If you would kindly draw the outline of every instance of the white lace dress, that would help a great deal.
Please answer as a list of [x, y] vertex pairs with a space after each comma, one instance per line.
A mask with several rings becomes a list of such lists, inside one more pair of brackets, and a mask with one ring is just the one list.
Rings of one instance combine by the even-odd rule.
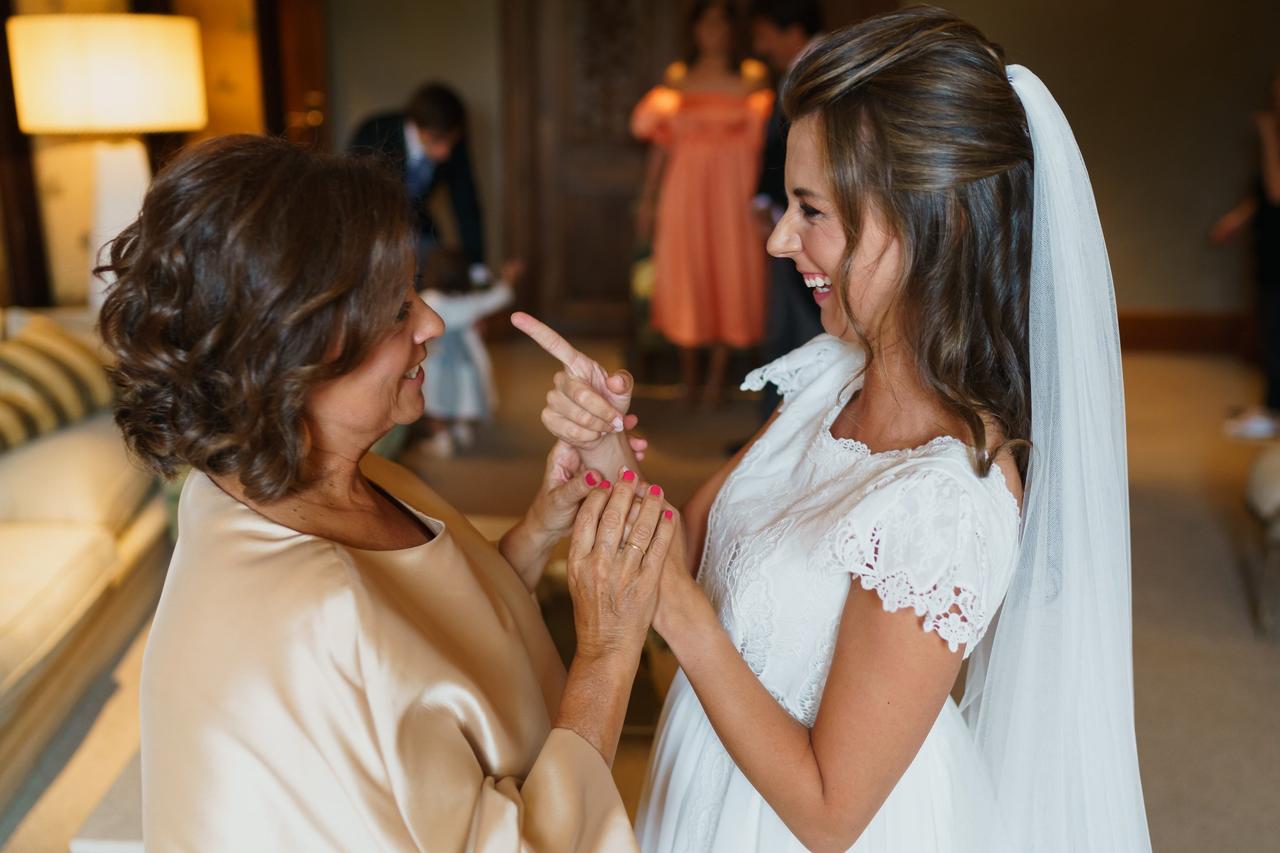
[[[782, 412], [724, 484], [712, 508], [699, 580], [746, 663], [784, 708], [797, 720], [812, 726], [822, 698], [840, 618], [853, 580], [878, 593], [887, 610], [913, 607], [924, 627], [952, 646], [971, 649], [983, 635], [1002, 600], [1013, 572], [1019, 533], [1019, 511], [999, 469], [981, 480], [972, 468], [971, 449], [956, 439], [942, 438], [914, 450], [872, 453], [861, 443], [832, 437], [830, 424], [857, 387], [862, 351], [833, 337], [823, 335], [748, 376], [744, 388], [775, 382], [784, 398]], [[637, 832], [644, 851], [783, 851], [804, 849], [726, 753], [683, 672], [677, 674], [664, 708], [637, 819]], [[901, 853], [988, 852], [996, 847], [992, 793], [972, 737], [954, 702], [948, 699], [918, 754], [852, 850]]]

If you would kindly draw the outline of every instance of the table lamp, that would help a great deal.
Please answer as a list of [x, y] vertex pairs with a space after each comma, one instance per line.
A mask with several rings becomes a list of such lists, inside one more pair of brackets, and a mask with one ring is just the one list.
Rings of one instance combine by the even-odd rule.
[[137, 216], [151, 176], [146, 149], [134, 134], [198, 130], [207, 123], [199, 28], [196, 19], [170, 15], [120, 14], [53, 14], [10, 16], [6, 25], [19, 129], [28, 134], [70, 134], [93, 137], [93, 220], [89, 234], [88, 302], [95, 313], [100, 306], [105, 285], [91, 275], [102, 247]]

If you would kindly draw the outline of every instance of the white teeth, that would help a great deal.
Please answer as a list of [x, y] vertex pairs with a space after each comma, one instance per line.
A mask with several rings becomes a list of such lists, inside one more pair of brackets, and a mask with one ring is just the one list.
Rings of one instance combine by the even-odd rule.
[[404, 378], [409, 380], [416, 379], [418, 374], [421, 369], [421, 365], [416, 365], [410, 370], [405, 372]]
[[814, 289], [825, 290], [829, 289], [831, 283], [829, 277], [820, 275], [806, 275], [802, 277], [807, 288]]

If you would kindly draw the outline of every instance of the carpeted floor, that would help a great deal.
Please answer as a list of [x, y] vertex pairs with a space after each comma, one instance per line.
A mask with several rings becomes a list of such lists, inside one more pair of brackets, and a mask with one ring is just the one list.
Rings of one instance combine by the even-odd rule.
[[[1245, 475], [1259, 447], [1225, 442], [1218, 429], [1227, 408], [1253, 400], [1257, 385], [1250, 372], [1231, 360], [1142, 354], [1126, 358], [1132, 494], [1135, 683], [1137, 723], [1147, 805], [1155, 850], [1165, 853], [1273, 850], [1280, 828], [1280, 643], [1258, 639], [1250, 623], [1238, 552], [1246, 527], [1241, 501]], [[138, 743], [137, 683], [142, 637], [82, 703], [23, 796], [21, 808], [0, 817], [0, 841], [11, 851], [61, 851], [127, 761]], [[472, 451], [446, 461], [411, 454], [407, 460], [464, 511], [518, 515], [537, 484], [547, 440], [536, 417], [555, 365], [527, 343], [510, 340], [495, 347], [503, 410]], [[755, 427], [755, 402], [741, 398], [714, 412], [686, 412], [679, 404], [652, 397], [638, 399], [636, 408], [655, 445], [644, 471], [680, 502], [723, 461], [723, 447], [746, 437]], [[625, 797], [633, 806], [643, 777], [648, 739], [642, 735], [626, 737], [614, 772]], [[618, 347], [597, 344], [591, 353], [612, 367], [621, 360]]]

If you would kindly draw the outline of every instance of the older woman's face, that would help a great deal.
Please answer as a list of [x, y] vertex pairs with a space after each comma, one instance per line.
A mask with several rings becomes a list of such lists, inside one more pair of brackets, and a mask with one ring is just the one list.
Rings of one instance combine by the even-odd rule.
[[767, 247], [772, 256], [792, 259], [820, 308], [820, 316], [825, 332], [850, 340], [857, 339], [835, 297], [832, 286], [844, 286], [852, 315], [864, 329], [874, 332], [887, 317], [897, 285], [901, 262], [901, 248], [877, 210], [867, 209], [861, 228], [860, 242], [854, 254], [849, 279], [841, 283], [839, 267], [848, 242], [837, 209], [819, 137], [821, 123], [811, 115], [796, 122], [789, 131], [785, 171], [789, 206], [770, 236]]
[[426, 355], [426, 342], [443, 334], [444, 322], [410, 287], [406, 293], [393, 328], [353, 371], [330, 381], [314, 390], [308, 402], [308, 416], [328, 434], [342, 433], [363, 439], [369, 437], [376, 439], [396, 425], [413, 423], [423, 415], [423, 372], [421, 365]]

